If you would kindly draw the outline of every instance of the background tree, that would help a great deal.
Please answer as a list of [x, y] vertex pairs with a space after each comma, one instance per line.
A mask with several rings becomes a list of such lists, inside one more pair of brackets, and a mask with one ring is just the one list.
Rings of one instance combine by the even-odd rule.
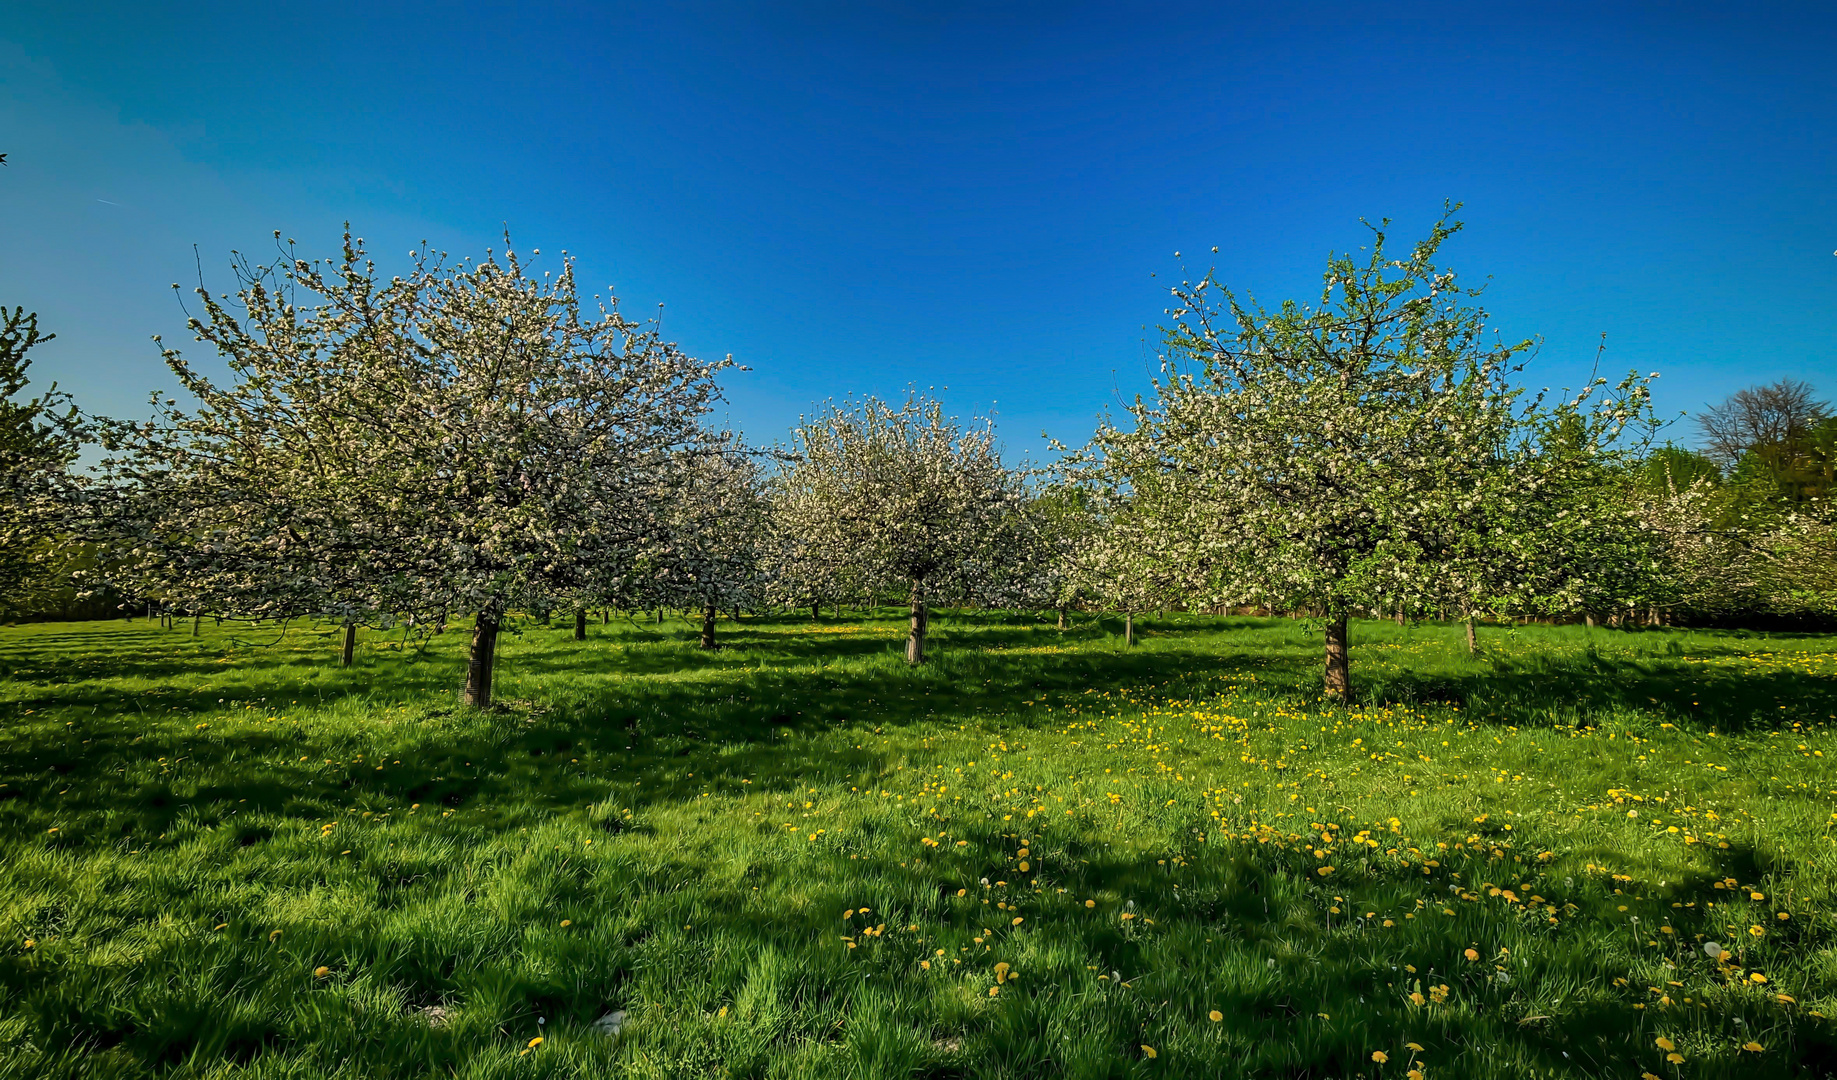
[[656, 603], [695, 609], [702, 618], [701, 648], [714, 649], [718, 612], [758, 607], [766, 596], [763, 561], [769, 512], [758, 458], [729, 434], [677, 453], [660, 545], [645, 558], [648, 583]]
[[1817, 399], [1811, 386], [1801, 381], [1782, 379], [1776, 383], [1740, 390], [1721, 403], [1708, 409], [1698, 417], [1697, 422], [1707, 455], [1726, 469], [1751, 450], [1782, 445], [1802, 437], [1816, 424], [1830, 416], [1829, 404]]
[[36, 397], [21, 398], [29, 384], [30, 350], [56, 337], [39, 331], [36, 313], [0, 307], [0, 618], [66, 607], [71, 598], [70, 571], [92, 556], [57, 534], [51, 517], [44, 513], [81, 445], [81, 429], [71, 401], [52, 384]]
[[558, 274], [533, 279], [515, 252], [456, 263], [422, 248], [404, 276], [384, 278], [348, 232], [340, 257], [319, 263], [286, 256], [268, 267], [237, 260], [237, 304], [199, 289], [204, 312], [189, 325], [229, 363], [233, 381], [219, 386], [170, 348], [164, 359], [197, 405], [189, 412], [162, 398], [153, 421], [105, 426], [109, 456], [83, 501], [90, 526], [120, 543], [122, 580], [164, 583], [187, 604], [240, 617], [316, 616], [344, 622], [406, 620], [425, 628], [463, 612], [475, 618], [464, 696], [471, 705], [489, 705], [498, 629], [514, 610], [558, 607], [656, 543], [671, 480], [673, 455], [697, 436], [699, 419], [718, 395], [713, 375], [728, 362], [697, 361], [661, 339], [655, 325], [626, 321], [608, 296], [595, 312], [584, 310], [566, 257]]
[[994, 579], [1002, 521], [1021, 502], [1021, 482], [1002, 463], [988, 422], [966, 428], [944, 415], [941, 403], [913, 393], [897, 408], [874, 397], [832, 406], [794, 429], [788, 464], [774, 489], [774, 521], [782, 535], [793, 536], [808, 565], [820, 560], [845, 595], [862, 595], [863, 589], [901, 589], [907, 593], [910, 615], [907, 660], [913, 665], [923, 663], [930, 605], [973, 597]]

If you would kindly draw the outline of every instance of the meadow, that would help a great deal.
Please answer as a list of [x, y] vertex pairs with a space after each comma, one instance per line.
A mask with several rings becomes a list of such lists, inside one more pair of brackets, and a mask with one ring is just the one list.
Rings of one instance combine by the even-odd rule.
[[500, 642], [498, 710], [457, 708], [464, 636], [362, 635], [354, 667], [339, 669], [335, 628], [97, 622], [0, 627], [0, 1076], [9, 1077], [1661, 1077], [1837, 1075], [1837, 774], [1837, 637], [1729, 632], [1483, 626], [1477, 659], [1452, 625], [1355, 624], [1353, 704], [1319, 697], [1319, 637], [1290, 619], [1142, 618], [1136, 648], [1122, 647], [1119, 622], [1082, 615], [1064, 632], [1034, 615], [942, 612], [924, 668], [902, 663], [903, 620], [882, 613], [722, 620], [719, 651], [697, 650], [695, 625], [615, 619], [576, 643], [570, 626], [529, 626]]

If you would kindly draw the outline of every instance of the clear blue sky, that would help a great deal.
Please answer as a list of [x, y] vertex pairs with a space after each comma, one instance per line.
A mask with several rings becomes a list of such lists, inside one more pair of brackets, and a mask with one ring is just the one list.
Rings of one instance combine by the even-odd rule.
[[730, 419], [756, 441], [774, 440], [808, 406], [830, 396], [937, 386], [961, 414], [995, 411], [1010, 452], [1037, 451], [1039, 431], [1082, 443], [1098, 410], [1139, 388], [1170, 275], [1215, 260], [1223, 279], [1269, 300], [1312, 296], [1327, 252], [1363, 242], [1359, 217], [1393, 216], [1412, 238], [1447, 197], [1465, 201], [1468, 231], [1445, 251], [1454, 268], [1493, 281], [1487, 300], [1506, 336], [1543, 335], [1538, 385], [1579, 382], [1606, 332], [1609, 370], [1659, 370], [1662, 407], [1693, 410], [1741, 386], [1791, 375], [1837, 397], [1837, 18], [1831, 5], [1536, 4], [1502, 14], [1499, 5], [1051, 4], [236, 4], [10, 3], [0, 32], [0, 302], [37, 309], [58, 335], [36, 366], [98, 411], [137, 415], [165, 375], [148, 335], [185, 339], [169, 282], [195, 282], [194, 243], [209, 282], [224, 287], [229, 249], [264, 250], [275, 228], [328, 255], [346, 218], [385, 256], [425, 239], [456, 254], [482, 251], [508, 222], [520, 246], [578, 255], [586, 283], [614, 286], [632, 315], [665, 307], [665, 330], [697, 354], [732, 354], [753, 369], [729, 380]]

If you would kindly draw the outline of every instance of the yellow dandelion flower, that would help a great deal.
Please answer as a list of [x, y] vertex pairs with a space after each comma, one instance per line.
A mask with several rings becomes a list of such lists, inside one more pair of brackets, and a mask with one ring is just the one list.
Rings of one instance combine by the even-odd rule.
[[1666, 1059], [1669, 1063], [1676, 1064], [1682, 1064], [1685, 1060], [1684, 1056], [1675, 1052], [1666, 1055]]
[[1479, 953], [1473, 948], [1468, 948], [1463, 951], [1463, 956], [1470, 962], [1479, 960]]
[[1742, 1051], [1757, 1053], [1764, 1052], [1766, 1048], [1761, 1044], [1755, 1041], [1749, 1041], [1741, 1046]]
[[1764, 936], [1766, 932], [1763, 926], [1755, 925], [1750, 927], [1749, 932], [1751, 936], [1758, 937]]
[[998, 996], [1000, 988], [997, 986], [993, 986], [989, 988], [988, 996], [992, 998]]
[[1375, 1063], [1382, 1064], [1387, 1063], [1389, 1059], [1387, 1054], [1382, 1051], [1373, 1051], [1371, 1055], [1371, 1060]]
[[1766, 976], [1758, 972], [1754, 972], [1749, 975], [1749, 979], [1754, 983], [1759, 984], [1765, 984], [1768, 980]]
[[560, 923], [561, 928], [566, 928], [572, 926], [572, 921], [568, 919], [563, 919]]
[[928, 960], [922, 960], [918, 963], [922, 970], [929, 970], [931, 966], [931, 962]]
[[1209, 1020], [1215, 1023], [1222, 1022], [1224, 1015], [1220, 1010], [1211, 1010], [1208, 1014]]
[[1088, 908], [1095, 908], [1095, 899], [1087, 899], [1083, 904]]
[[1141, 1049], [1146, 1057], [1150, 1059], [1154, 1059], [1158, 1056], [1156, 1051], [1151, 1045], [1143, 1044]]
[[324, 978], [329, 976], [331, 969], [326, 966], [320, 966], [314, 969], [313, 974], [316, 978]]
[[1662, 1050], [1670, 1051], [1675, 1049], [1675, 1044], [1667, 1038], [1660, 1036], [1655, 1039], [1656, 1046]]
[[1406, 1043], [1406, 1048], [1416, 1053], [1424, 1052], [1424, 1047], [1418, 1043], [1412, 1042]]
[[532, 1049], [542, 1044], [544, 1040], [542, 1036], [538, 1036], [531, 1039], [527, 1044], [527, 1049]]
[[1012, 919], [1011, 926], [1018, 926], [1022, 924], [1024, 920], [1024, 917], [1016, 917]]

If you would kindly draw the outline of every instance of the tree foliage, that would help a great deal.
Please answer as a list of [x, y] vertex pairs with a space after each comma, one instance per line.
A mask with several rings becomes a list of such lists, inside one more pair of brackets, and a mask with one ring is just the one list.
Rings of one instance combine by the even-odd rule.
[[1586, 568], [1562, 562], [1533, 540], [1549, 505], [1576, 500], [1578, 484], [1597, 473], [1627, 425], [1644, 415], [1645, 381], [1630, 377], [1609, 394], [1601, 381], [1552, 409], [1522, 395], [1511, 379], [1532, 343], [1502, 344], [1490, 339], [1485, 313], [1435, 257], [1460, 224], [1445, 217], [1403, 259], [1390, 256], [1383, 226], [1376, 227], [1367, 257], [1330, 257], [1318, 303], [1266, 309], [1220, 285], [1211, 275], [1175, 286], [1161, 377], [1129, 410], [1130, 428], [1104, 424], [1086, 457], [1087, 473], [1137, 525], [1143, 542], [1122, 548], [1132, 561], [1152, 557], [1157, 581], [1196, 604], [1256, 604], [1318, 616], [1326, 630], [1326, 691], [1339, 697], [1349, 692], [1346, 621], [1355, 612], [1456, 601], [1465, 611], [1549, 591]]
[[238, 260], [236, 298], [197, 290], [203, 309], [189, 327], [229, 364], [230, 381], [213, 381], [173, 348], [162, 353], [193, 405], [155, 396], [153, 420], [105, 424], [102, 475], [79, 502], [85, 527], [116, 546], [115, 579], [168, 596], [179, 607], [253, 619], [313, 615], [343, 622], [438, 624], [457, 614], [476, 617], [468, 700], [487, 705], [498, 625], [515, 609], [559, 607], [588, 587], [607, 588], [656, 545], [681, 450], [701, 439], [700, 419], [718, 394], [713, 375], [730, 361], [700, 362], [663, 339], [655, 325], [625, 320], [609, 296], [591, 310], [577, 292], [572, 262], [536, 279], [513, 250], [475, 262], [417, 250], [405, 275], [385, 278], [348, 231], [339, 257], [315, 263], [291, 254], [265, 267]]
[[913, 393], [897, 406], [873, 397], [831, 405], [796, 428], [786, 456], [791, 460], [773, 485], [773, 513], [779, 563], [815, 595], [858, 596], [876, 590], [901, 590], [908, 596], [912, 620], [907, 653], [911, 664], [923, 662], [929, 604], [976, 599], [1000, 577], [1003, 528], [1023, 500], [1020, 480], [1002, 464], [989, 423], [965, 426], [944, 414], [941, 402]]

